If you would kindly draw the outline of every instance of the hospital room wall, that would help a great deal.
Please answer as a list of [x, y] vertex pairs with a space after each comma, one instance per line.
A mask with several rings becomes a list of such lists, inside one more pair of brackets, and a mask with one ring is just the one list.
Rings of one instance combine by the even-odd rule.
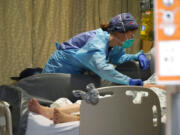
[[[19, 74], [24, 68], [31, 67], [43, 67], [49, 57], [56, 49], [54, 44], [56, 40], [60, 43], [77, 34], [81, 32], [89, 30], [98, 28], [101, 23], [108, 23], [109, 19], [114, 16], [122, 12], [129, 12], [133, 14], [138, 22], [140, 22], [140, 6], [139, 4], [140, 0], [12, 0], [0, 0], [0, 67], [0, 84], [9, 84], [13, 82], [10, 79], [11, 76], [19, 76]], [[134, 53], [140, 49], [139, 43], [140, 41], [136, 38], [134, 46], [126, 51]]]

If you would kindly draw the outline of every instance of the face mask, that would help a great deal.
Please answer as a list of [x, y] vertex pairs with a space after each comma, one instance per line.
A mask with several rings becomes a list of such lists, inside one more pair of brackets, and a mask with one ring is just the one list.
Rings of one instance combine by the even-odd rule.
[[121, 40], [115, 37], [114, 37], [116, 41], [120, 42], [118, 43], [122, 43], [122, 44], [121, 48], [122, 47], [123, 48], [127, 48], [131, 47], [134, 41], [133, 36], [134, 38], [134, 34], [131, 39], [128, 39], [127, 35], [125, 35], [127, 40], [123, 42], [123, 44]]
[[134, 41], [134, 39], [130, 39], [126, 40], [124, 43], [123, 41], [122, 48], [127, 48], [131, 47]]

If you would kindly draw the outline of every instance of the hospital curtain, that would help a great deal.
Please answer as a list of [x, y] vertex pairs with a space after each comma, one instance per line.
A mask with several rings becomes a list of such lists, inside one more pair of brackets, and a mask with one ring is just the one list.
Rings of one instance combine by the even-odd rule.
[[8, 78], [12, 76], [17, 76], [18, 74], [23, 68], [28, 67], [32, 67], [32, 37], [32, 0], [0, 0], [0, 84], [8, 84], [12, 81]]
[[[138, 0], [0, 0], [0, 67], [0, 84], [9, 84], [13, 82], [10, 79], [11, 76], [18, 76], [20, 72], [24, 69], [28, 67], [43, 67], [50, 56], [55, 50], [55, 42], [57, 41], [60, 43], [79, 33], [89, 30], [99, 28], [100, 23], [108, 23], [109, 19], [114, 16], [122, 12], [126, 12], [128, 11], [133, 14], [138, 22], [140, 21], [140, 6]], [[140, 47], [139, 44], [140, 41], [137, 38], [133, 47], [127, 50], [128, 52], [133, 53], [138, 52]]]

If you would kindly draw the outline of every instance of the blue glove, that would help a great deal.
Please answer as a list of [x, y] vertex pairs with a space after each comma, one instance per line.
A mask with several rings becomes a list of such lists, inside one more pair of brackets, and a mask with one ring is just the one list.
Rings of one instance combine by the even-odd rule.
[[130, 79], [129, 84], [130, 85], [134, 85], [143, 86], [143, 83], [141, 79]]
[[148, 69], [150, 66], [150, 61], [146, 56], [146, 55], [142, 53], [142, 54], [139, 55], [138, 58], [140, 66], [141, 69], [144, 70]]

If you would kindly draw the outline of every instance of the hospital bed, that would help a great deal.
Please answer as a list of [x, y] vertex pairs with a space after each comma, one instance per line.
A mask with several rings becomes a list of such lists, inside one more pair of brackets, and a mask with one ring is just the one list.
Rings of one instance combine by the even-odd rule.
[[[111, 134], [114, 135], [119, 134], [126, 135], [133, 134], [137, 135], [141, 134], [152, 135], [160, 135], [160, 126], [161, 122], [160, 117], [161, 117], [160, 112], [159, 101], [157, 95], [148, 89], [142, 87], [112, 86], [110, 87], [104, 87], [98, 88], [99, 94], [100, 92], [101, 97], [96, 105], [88, 103], [84, 100], [82, 101], [81, 108], [81, 117], [80, 122], [71, 122], [54, 125], [49, 120], [44, 117], [36, 115], [31, 114], [29, 120], [27, 130], [27, 135], [35, 134], [42, 135], [50, 135], [48, 134], [55, 135], [57, 134], [62, 135], [92, 135], [90, 134], [97, 135], [107, 135]], [[133, 98], [130, 91], [137, 92], [146, 92], [149, 94], [143, 96], [141, 102], [133, 102]], [[155, 112], [153, 112], [153, 107], [157, 107]], [[153, 113], [155, 113], [155, 117], [153, 117]]]
[[[26, 131], [27, 125], [27, 120], [29, 112], [28, 113], [27, 105], [28, 101], [33, 97], [36, 97], [41, 104], [46, 105], [50, 105], [52, 102], [61, 97], [65, 97], [69, 99], [73, 102], [77, 100], [72, 94], [72, 90], [80, 89], [81, 90], [85, 90], [87, 84], [92, 83], [94, 83], [97, 88], [116, 85], [116, 84], [105, 81], [96, 76], [80, 75], [57, 74], [56, 74], [39, 74], [41, 75], [37, 75], [26, 78], [20, 81], [14, 85], [4, 85], [0, 86], [0, 100], [8, 102], [10, 104], [10, 108], [12, 117], [12, 121], [13, 135], [24, 135]], [[137, 70], [139, 68], [137, 64], [133, 62], [129, 62], [124, 64], [124, 66], [122, 65], [118, 67], [121, 72], [130, 76], [134, 78], [141, 78], [142, 73]], [[150, 74], [151, 76], [151, 71], [150, 68], [148, 72], [146, 71], [144, 76], [144, 80], [149, 77]], [[126, 65], [126, 64], [129, 64], [128, 69]]]

